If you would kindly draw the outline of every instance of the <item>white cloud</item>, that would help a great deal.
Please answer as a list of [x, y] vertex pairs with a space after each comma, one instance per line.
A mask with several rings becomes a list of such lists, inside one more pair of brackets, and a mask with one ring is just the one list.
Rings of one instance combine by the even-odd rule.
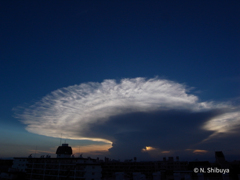
[[[215, 104], [211, 102], [199, 102], [198, 97], [188, 93], [185, 85], [164, 79], [154, 78], [152, 79], [138, 78], [132, 79], [123, 79], [118, 83], [114, 80], [105, 80], [101, 83], [97, 83], [91, 82], [62, 88], [52, 92], [33, 105], [26, 109], [24, 111], [19, 117], [23, 123], [27, 125], [26, 129], [30, 132], [42, 135], [54, 137], [61, 137], [71, 139], [86, 139], [96, 141], [102, 141], [111, 143], [111, 139], [106, 139], [99, 137], [90, 137], [85, 132], [90, 129], [91, 124], [100, 123], [107, 121], [109, 117], [134, 112], [146, 112], [158, 110], [186, 110], [196, 112], [210, 110], [216, 108], [222, 108], [230, 106], [223, 103], [224, 104]], [[208, 130], [218, 131], [223, 127], [220, 125], [225, 123], [220, 120], [212, 119], [204, 128]], [[239, 119], [235, 119], [234, 123], [235, 124], [239, 124]], [[229, 122], [230, 122], [223, 114], [222, 118]]]

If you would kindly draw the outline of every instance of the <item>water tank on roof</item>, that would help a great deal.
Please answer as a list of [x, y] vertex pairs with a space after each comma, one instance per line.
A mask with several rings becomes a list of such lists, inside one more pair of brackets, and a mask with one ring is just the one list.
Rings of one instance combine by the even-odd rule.
[[72, 154], [72, 149], [69, 145], [68, 147], [68, 144], [61, 144], [63, 145], [58, 147], [56, 152], [57, 156], [57, 158], [70, 158]]

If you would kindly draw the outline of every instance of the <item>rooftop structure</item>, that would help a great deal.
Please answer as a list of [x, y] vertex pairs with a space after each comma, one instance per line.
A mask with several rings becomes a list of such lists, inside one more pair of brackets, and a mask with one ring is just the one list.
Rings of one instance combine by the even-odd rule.
[[58, 147], [56, 152], [57, 156], [57, 158], [70, 158], [72, 154], [72, 149], [69, 145], [68, 147], [68, 144], [61, 144], [63, 145]]

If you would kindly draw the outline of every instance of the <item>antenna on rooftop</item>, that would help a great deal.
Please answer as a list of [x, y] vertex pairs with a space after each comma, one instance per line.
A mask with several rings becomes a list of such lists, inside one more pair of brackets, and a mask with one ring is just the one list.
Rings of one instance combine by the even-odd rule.
[[62, 134], [61, 132], [60, 144], [61, 147]]
[[34, 157], [36, 157], [37, 145], [36, 147]]

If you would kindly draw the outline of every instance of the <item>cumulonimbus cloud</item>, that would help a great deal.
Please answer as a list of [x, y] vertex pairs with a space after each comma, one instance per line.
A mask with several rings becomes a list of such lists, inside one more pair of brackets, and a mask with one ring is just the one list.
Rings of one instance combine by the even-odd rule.
[[[111, 137], [107, 138], [89, 135], [87, 132], [91, 131], [91, 125], [94, 124], [103, 123], [108, 121], [110, 117], [129, 113], [174, 110], [186, 110], [190, 112], [200, 112], [215, 109], [230, 108], [230, 106], [223, 103], [214, 104], [213, 102], [200, 102], [197, 96], [189, 93], [185, 85], [164, 79], [154, 78], [150, 79], [140, 78], [134, 78], [130, 79], [123, 79], [118, 82], [115, 80], [105, 80], [101, 83], [90, 82], [71, 86], [59, 89], [42, 98], [40, 101], [27, 108], [20, 114], [17, 115], [21, 120], [21, 122], [27, 125], [26, 129], [30, 132], [51, 137], [61, 137], [71, 139], [84, 139], [96, 141], [102, 141], [110, 143], [114, 140]], [[215, 118], [209, 121], [204, 127], [206, 130], [217, 131], [222, 128], [225, 128], [220, 125], [226, 122]], [[239, 124], [240, 120], [235, 118], [232, 122]], [[219, 118], [223, 117], [226, 121], [226, 115], [219, 116]], [[213, 129], [215, 125], [218, 129]]]

